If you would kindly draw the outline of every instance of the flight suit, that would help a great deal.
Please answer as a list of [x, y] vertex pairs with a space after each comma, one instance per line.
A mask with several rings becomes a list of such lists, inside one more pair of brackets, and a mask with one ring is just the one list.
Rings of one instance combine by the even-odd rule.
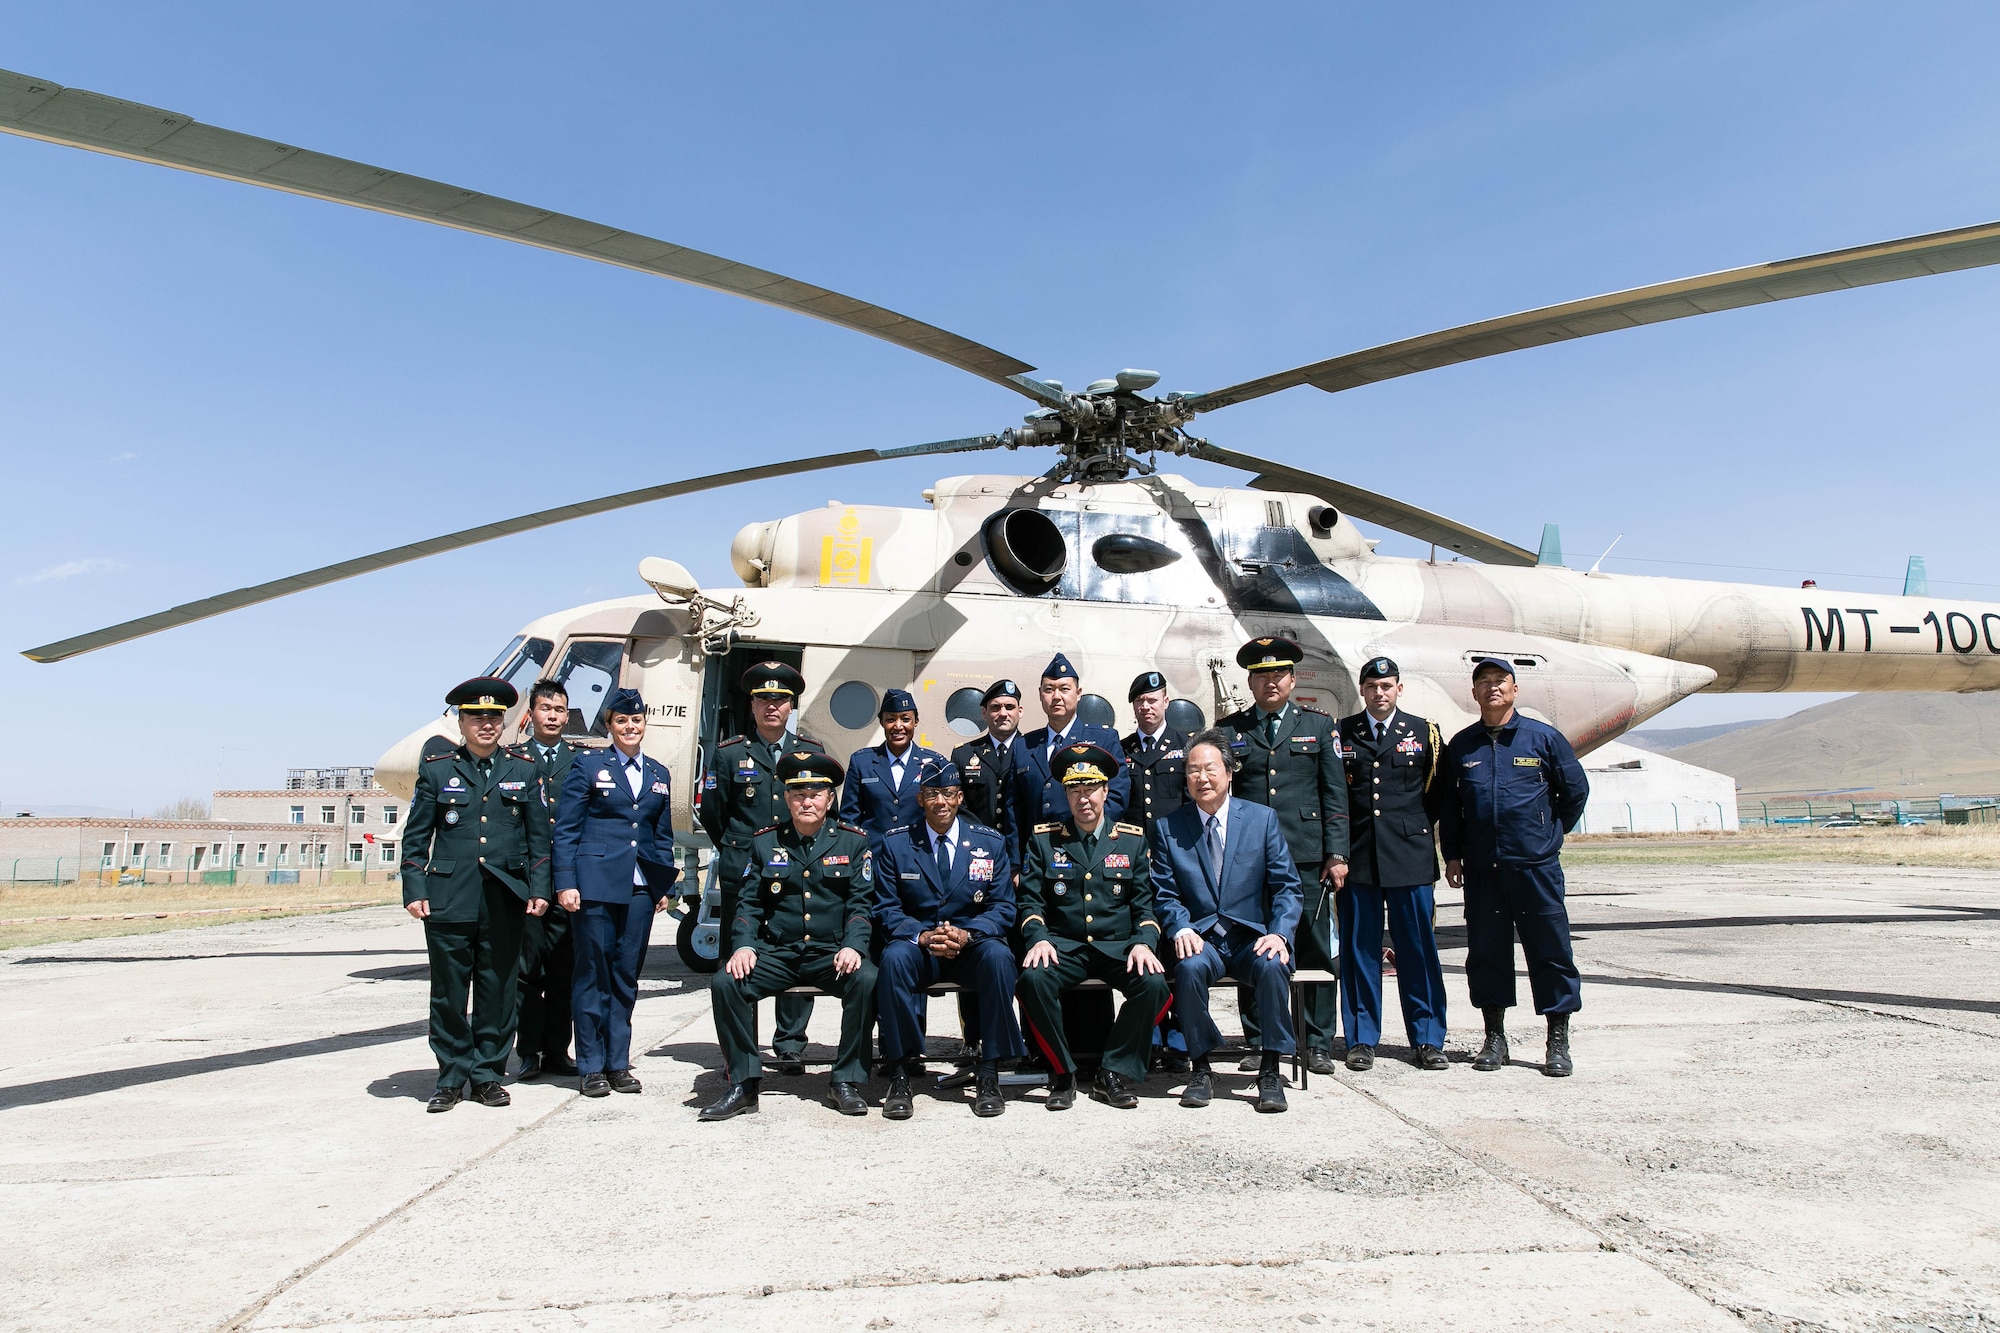
[[[794, 750], [825, 754], [822, 744], [802, 735], [789, 733], [774, 745], [754, 734], [725, 739], [716, 746], [698, 791], [697, 817], [716, 848], [721, 952], [726, 959], [728, 941], [753, 837], [760, 830], [790, 821], [783, 785], [777, 780], [775, 767], [779, 753]], [[793, 1058], [804, 1048], [812, 1006], [811, 997], [785, 996], [775, 1002], [773, 1052]]]
[[405, 905], [428, 898], [431, 913], [424, 921], [430, 969], [430, 1044], [438, 1063], [440, 1089], [496, 1082], [504, 1076], [517, 1021], [517, 969], [529, 899], [549, 900], [551, 834], [535, 766], [503, 749], [481, 762], [462, 745], [420, 761], [403, 835], [402, 894]]
[[1004, 830], [1008, 825], [1002, 813], [1007, 807], [1012, 775], [1012, 745], [998, 744], [989, 733], [954, 749], [950, 760], [959, 771], [964, 799], [963, 814], [997, 830]]
[[[762, 1063], [756, 1046], [756, 1002], [796, 984], [811, 984], [841, 996], [843, 1023], [831, 1081], [863, 1084], [868, 1078], [870, 1021], [877, 969], [869, 960], [874, 900], [873, 857], [866, 832], [856, 826], [829, 820], [812, 839], [803, 838], [789, 822], [759, 831], [753, 839], [724, 961], [739, 948], [755, 949], [758, 962], [741, 982], [720, 968], [710, 981], [714, 1018], [731, 1085], [762, 1077]], [[860, 968], [843, 978], [835, 975], [834, 958], [841, 948], [852, 948], [862, 956]]]
[[[1217, 725], [1234, 735], [1231, 751], [1242, 762], [1233, 782], [1233, 795], [1274, 810], [1302, 882], [1305, 912], [1297, 934], [1296, 968], [1332, 971], [1337, 967], [1333, 895], [1319, 879], [1327, 857], [1348, 855], [1347, 785], [1333, 717], [1289, 699], [1278, 714], [1274, 733], [1267, 731], [1256, 706], [1231, 714]], [[1306, 987], [1303, 1028], [1296, 1037], [1308, 1049], [1331, 1051], [1338, 1023], [1338, 998], [1326, 986]], [[1259, 1029], [1253, 1005], [1241, 1011], [1246, 1044], [1258, 1046]]]
[[[566, 1065], [571, 1040], [574, 957], [570, 934], [571, 914], [552, 904], [544, 916], [527, 918], [521, 952], [517, 1053], [524, 1061], [533, 1057], [553, 1066]], [[577, 751], [565, 741], [559, 741], [545, 753], [531, 740], [509, 748], [510, 752], [534, 765], [539, 778], [541, 800], [552, 837], [563, 780]]]
[[1409, 1045], [1445, 1046], [1445, 993], [1434, 929], [1434, 888], [1438, 873], [1431, 794], [1444, 743], [1436, 724], [1399, 710], [1392, 715], [1380, 740], [1366, 711], [1340, 721], [1339, 734], [1347, 781], [1350, 832], [1349, 877], [1337, 897], [1341, 951], [1342, 1021], [1350, 1044], [1377, 1046], [1381, 1030], [1382, 981], [1381, 940], [1385, 908], [1395, 952], [1399, 995]]
[[1145, 832], [1136, 825], [1106, 821], [1092, 835], [1081, 835], [1070, 821], [1045, 821], [1031, 830], [1018, 893], [1020, 933], [1026, 947], [1049, 941], [1059, 958], [1049, 967], [1022, 967], [1018, 987], [1031, 1038], [1056, 1074], [1075, 1072], [1062, 1012], [1063, 991], [1090, 977], [1100, 978], [1125, 995], [1105, 1042], [1102, 1067], [1137, 1083], [1146, 1077], [1151, 1034], [1171, 999], [1166, 975], [1128, 970], [1128, 955], [1135, 945], [1144, 944], [1157, 955], [1161, 931], [1153, 910], [1152, 879]]

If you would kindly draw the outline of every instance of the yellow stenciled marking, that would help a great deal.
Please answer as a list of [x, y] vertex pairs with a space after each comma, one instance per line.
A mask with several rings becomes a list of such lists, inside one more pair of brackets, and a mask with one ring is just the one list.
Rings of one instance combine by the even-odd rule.
[[843, 584], [853, 586], [866, 586], [870, 582], [872, 562], [872, 538], [859, 536], [860, 520], [853, 510], [844, 513], [838, 522], [838, 534], [822, 537], [820, 560], [820, 581], [822, 585]]

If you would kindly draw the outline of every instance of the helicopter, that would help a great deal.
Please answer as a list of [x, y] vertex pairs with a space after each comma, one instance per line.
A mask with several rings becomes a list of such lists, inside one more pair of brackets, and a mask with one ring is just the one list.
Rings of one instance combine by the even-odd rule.
[[[1473, 661], [1496, 656], [1515, 665], [1523, 710], [1554, 724], [1584, 753], [1698, 691], [1979, 691], [2000, 688], [2000, 605], [1585, 571], [1387, 495], [1216, 444], [1189, 429], [1208, 413], [1298, 386], [1334, 393], [1471, 360], [1670, 320], [2000, 262], [2000, 223], [1989, 223], [1670, 281], [1508, 315], [1336, 356], [1207, 392], [1153, 394], [1161, 374], [1130, 368], [1076, 390], [974, 340], [825, 288], [624, 229], [198, 122], [186, 115], [0, 70], [0, 131], [504, 239], [746, 297], [894, 343], [1014, 391], [1032, 405], [1020, 423], [986, 433], [778, 461], [664, 483], [482, 525], [332, 564], [24, 651], [50, 663], [407, 561], [607, 511], [787, 476], [902, 458], [1024, 451], [1054, 460], [1038, 472], [948, 475], [923, 494], [923, 508], [844, 503], [743, 527], [729, 551], [741, 588], [715, 592], [661, 556], [640, 563], [644, 593], [549, 614], [527, 624], [487, 668], [521, 687], [552, 678], [567, 687], [575, 740], [603, 743], [610, 690], [632, 685], [647, 699], [647, 749], [677, 774], [676, 817], [702, 842], [687, 802], [714, 744], [750, 725], [738, 678], [755, 661], [786, 661], [807, 678], [795, 724], [837, 754], [873, 742], [882, 691], [910, 688], [919, 703], [919, 743], [944, 750], [981, 732], [979, 694], [996, 678], [1032, 679], [1059, 649], [1097, 690], [1158, 669], [1170, 683], [1170, 725], [1191, 731], [1247, 702], [1233, 653], [1247, 638], [1280, 633], [1305, 647], [1297, 697], [1337, 715], [1358, 709], [1357, 667], [1379, 654], [1399, 661], [1409, 708], [1454, 728], [1474, 716], [1466, 690]], [[424, 743], [453, 732], [442, 716], [395, 744], [376, 765], [383, 786], [407, 795]], [[1185, 457], [1248, 473], [1244, 487], [1203, 487], [1165, 469]], [[1430, 559], [1378, 555], [1361, 522], [1431, 543]], [[1118, 726], [1116, 694], [1084, 698], [1084, 720]], [[526, 733], [520, 704], [508, 727]]]

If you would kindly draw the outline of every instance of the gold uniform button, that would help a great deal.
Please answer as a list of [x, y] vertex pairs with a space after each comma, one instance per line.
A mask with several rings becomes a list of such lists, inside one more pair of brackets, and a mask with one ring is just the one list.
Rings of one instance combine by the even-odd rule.
[[1094, 901], [1093, 896], [1088, 894], [1086, 894], [1085, 902], [1089, 902]]
[[803, 940], [810, 941], [812, 937], [808, 934], [803, 935]]
[[1274, 796], [1277, 794], [1277, 790], [1274, 786], [1269, 789], [1269, 794]]
[[1373, 765], [1376, 769], [1380, 767], [1380, 761], [1374, 761]]
[[803, 917], [804, 921], [810, 921], [810, 913], [805, 913]]
[[487, 838], [485, 836], [481, 836], [479, 840], [481, 844], [485, 844], [487, 842]]
[[805, 878], [809, 878], [811, 873], [810, 870], [805, 870], [803, 874]]
[[630, 845], [636, 848], [636, 840], [631, 840]]
[[1094, 936], [1086, 935], [1086, 943], [1094, 943]]
[[1091, 923], [1094, 919], [1094, 917], [1090, 915], [1086, 915], [1086, 924]]
[[1092, 874], [1090, 872], [1086, 872], [1084, 878], [1087, 882], [1092, 878]]
[[482, 814], [481, 819], [482, 823], [488, 822], [488, 817], [483, 815]]

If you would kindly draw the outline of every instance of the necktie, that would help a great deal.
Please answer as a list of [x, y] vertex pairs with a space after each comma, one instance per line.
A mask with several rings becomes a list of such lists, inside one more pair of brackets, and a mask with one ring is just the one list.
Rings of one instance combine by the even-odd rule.
[[935, 859], [941, 879], [948, 882], [950, 875], [950, 844], [947, 835], [934, 833], [934, 849]]
[[1377, 742], [1380, 741], [1386, 728], [1385, 724], [1381, 722], [1371, 720], [1372, 734], [1372, 739]]
[[1208, 817], [1204, 840], [1204, 853], [1211, 873], [1219, 885], [1221, 880], [1222, 870], [1223, 844], [1218, 816], [1212, 815]]
[[1266, 717], [1263, 727], [1263, 737], [1267, 746], [1275, 744], [1279, 717], [1276, 713]]
[[1154, 736], [1148, 735], [1143, 738], [1142, 752], [1149, 755], [1155, 750], [1157, 742]]

